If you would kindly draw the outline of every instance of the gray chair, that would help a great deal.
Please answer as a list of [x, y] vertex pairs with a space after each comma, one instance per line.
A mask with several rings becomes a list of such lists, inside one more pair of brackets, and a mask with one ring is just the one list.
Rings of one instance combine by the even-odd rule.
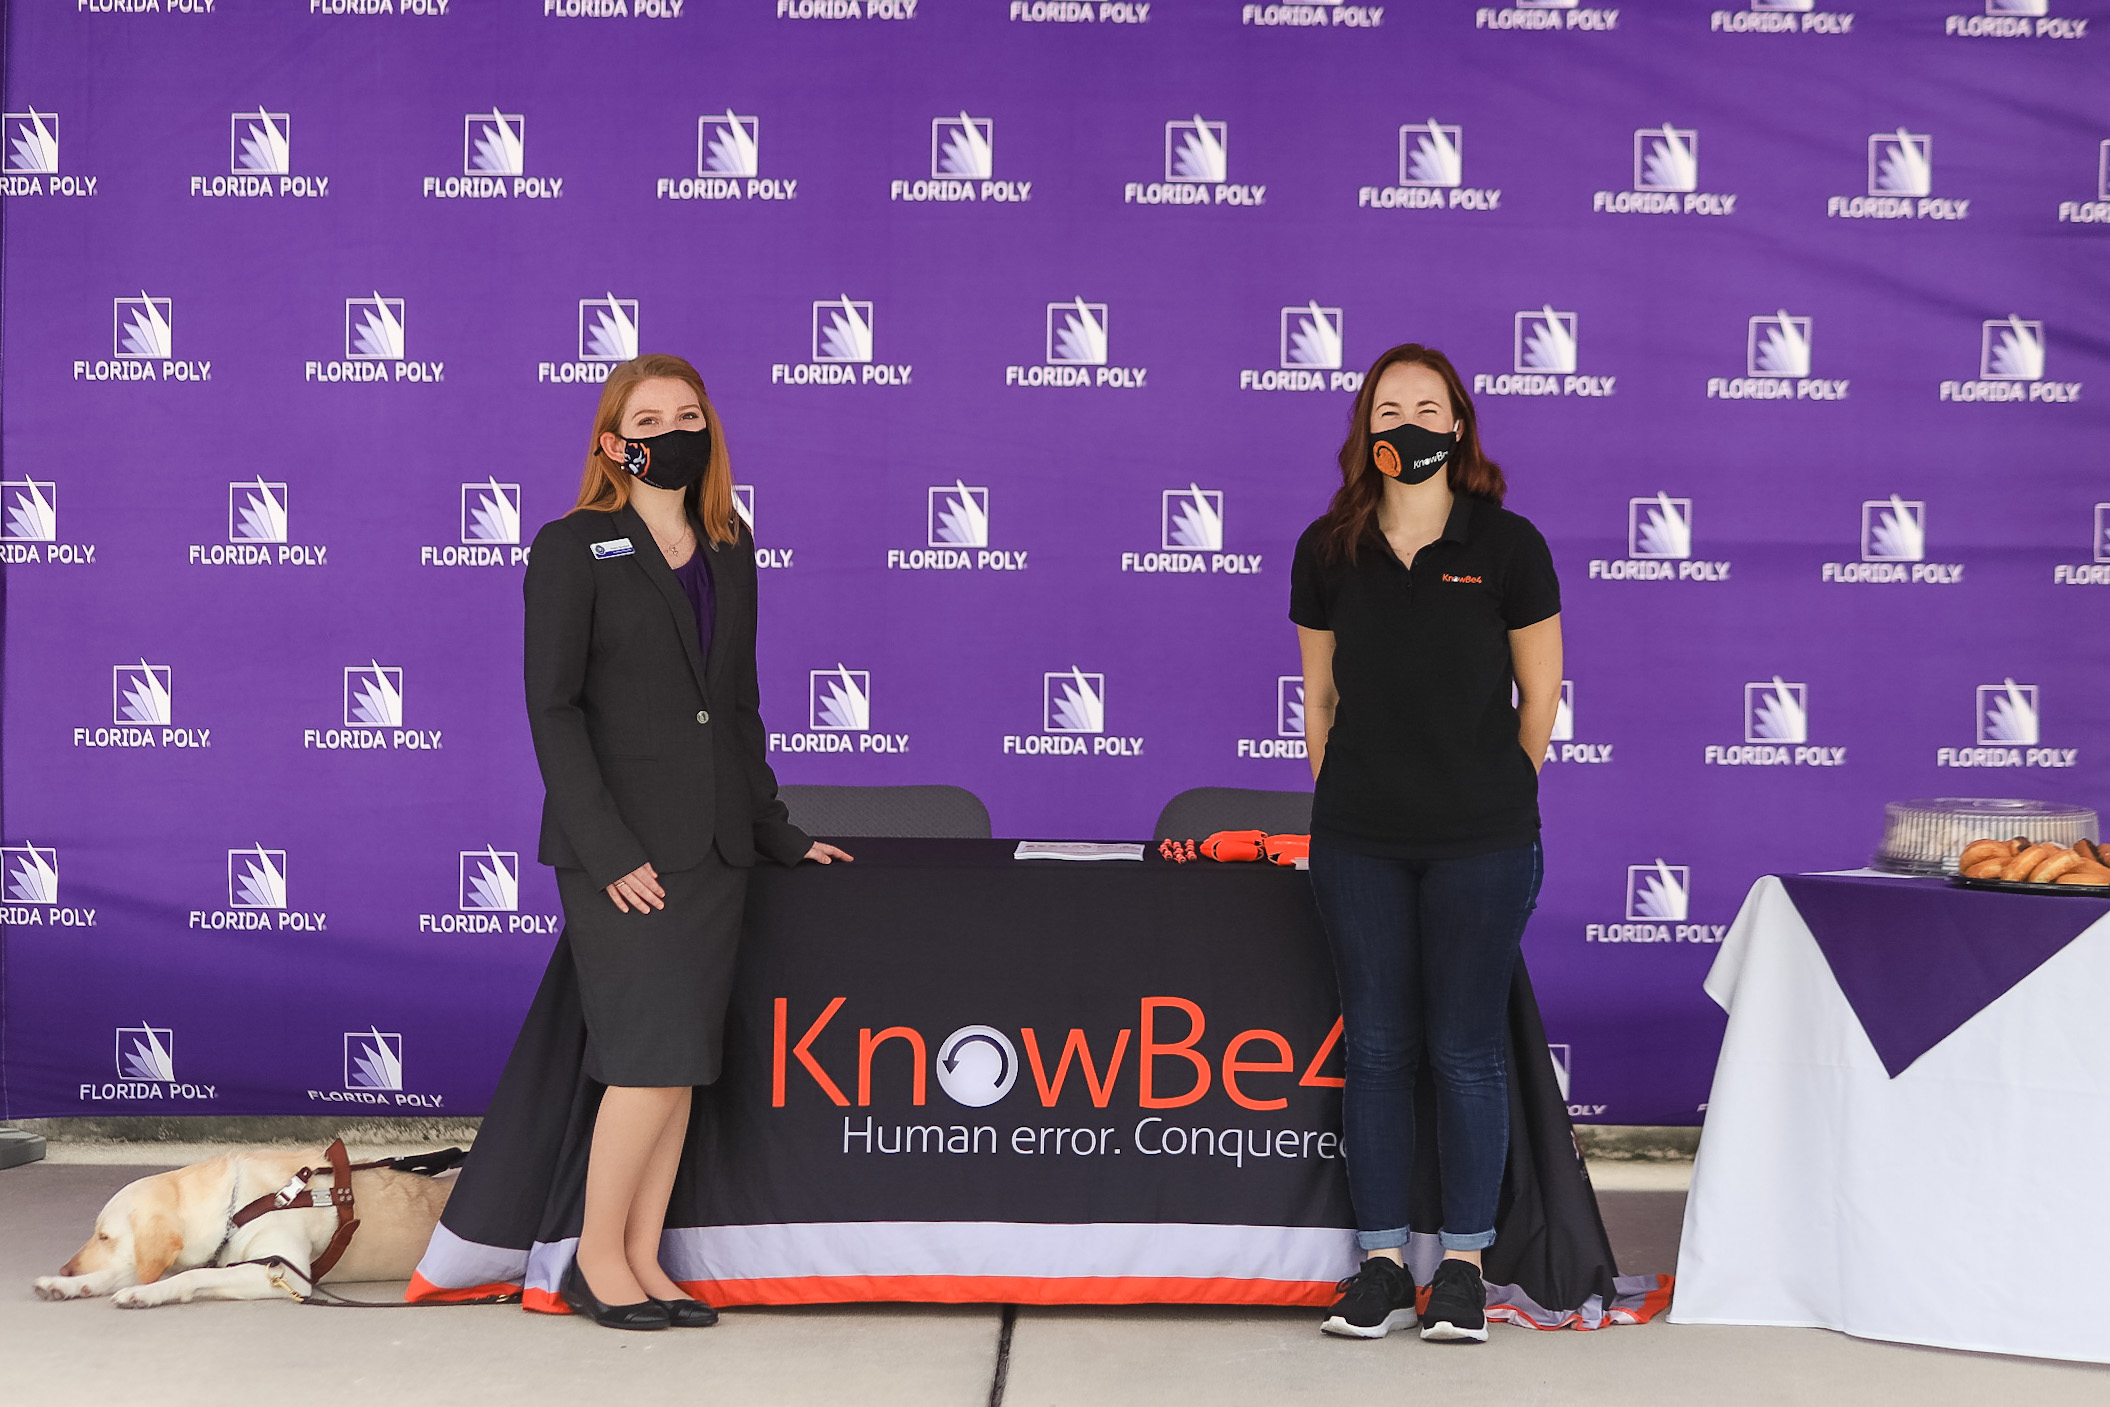
[[793, 823], [812, 836], [887, 837], [992, 838], [992, 827], [986, 807], [970, 790], [946, 785], [854, 786], [786, 785], [778, 789]]
[[1310, 830], [1312, 799], [1310, 791], [1280, 791], [1242, 788], [1200, 787], [1178, 793], [1160, 812], [1153, 835], [1155, 839], [1201, 839], [1219, 830], [1261, 830], [1271, 834], [1307, 834]]

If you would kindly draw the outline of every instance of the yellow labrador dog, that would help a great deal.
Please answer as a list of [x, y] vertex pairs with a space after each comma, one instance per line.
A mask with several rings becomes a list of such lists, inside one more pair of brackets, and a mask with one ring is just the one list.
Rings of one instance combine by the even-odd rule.
[[[335, 1180], [322, 1151], [226, 1154], [195, 1165], [140, 1179], [117, 1191], [97, 1217], [93, 1235], [56, 1275], [35, 1280], [35, 1293], [49, 1301], [110, 1295], [119, 1308], [142, 1308], [197, 1299], [263, 1299], [283, 1296], [269, 1266], [238, 1263], [278, 1255], [304, 1274], [327, 1247], [337, 1228], [338, 1214], [331, 1208], [292, 1208], [269, 1212], [238, 1229], [231, 1226], [234, 1210], [289, 1185], [303, 1167], [319, 1169], [310, 1185], [326, 1189]], [[453, 1176], [432, 1177], [378, 1168], [351, 1173], [360, 1229], [326, 1279], [333, 1282], [409, 1280], [452, 1190]]]

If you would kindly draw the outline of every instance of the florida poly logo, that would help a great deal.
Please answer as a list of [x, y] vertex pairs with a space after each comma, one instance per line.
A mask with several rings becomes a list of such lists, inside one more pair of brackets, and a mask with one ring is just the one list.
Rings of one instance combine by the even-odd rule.
[[994, 179], [994, 121], [962, 111], [956, 116], [938, 117], [931, 122], [930, 179], [897, 179], [890, 182], [890, 200], [899, 201], [953, 203], [978, 202], [1024, 203], [1030, 199], [1031, 182]]
[[1003, 1099], [1015, 1084], [1020, 1067], [1015, 1047], [1004, 1033], [990, 1026], [972, 1025], [955, 1030], [939, 1044], [935, 1058], [935, 1071], [940, 1088], [955, 1102], [966, 1107], [987, 1107]]
[[385, 297], [376, 292], [370, 296], [346, 298], [344, 318], [344, 354], [347, 360], [402, 361], [406, 356], [406, 308], [404, 299]]
[[1982, 684], [1975, 688], [1974, 706], [1976, 747], [1937, 748], [1936, 766], [1948, 768], [1977, 767], [2019, 767], [2065, 769], [2078, 766], [2078, 749], [2042, 746], [2039, 686], [2007, 678], [1997, 684]]
[[403, 1089], [403, 1039], [401, 1033], [383, 1033], [371, 1026], [366, 1032], [344, 1032], [344, 1090], [399, 1091]]
[[1514, 315], [1513, 375], [1475, 374], [1473, 388], [1476, 394], [1608, 397], [1613, 394], [1616, 377], [1579, 375], [1579, 315], [1572, 311], [1558, 311], [1549, 303], [1536, 310], [1520, 311]]
[[1086, 674], [1073, 666], [1069, 671], [1044, 674], [1044, 714], [1043, 731], [1048, 733], [1101, 734], [1105, 732], [1105, 676], [1101, 673]]
[[57, 113], [41, 113], [31, 110], [5, 113], [0, 119], [0, 130], [4, 130], [5, 146], [0, 152], [0, 172], [7, 174], [54, 176], [60, 171], [59, 121]]
[[1806, 743], [1808, 739], [1808, 686], [1803, 683], [1788, 683], [1776, 675], [1770, 682], [1752, 683], [1744, 685], [1744, 739], [1746, 743]]
[[1271, 759], [1303, 758], [1307, 756], [1305, 737], [1305, 688], [1302, 676], [1277, 676], [1274, 700], [1276, 727], [1270, 737], [1237, 739], [1234, 754], [1240, 758]]
[[1223, 551], [1223, 491], [1201, 489], [1192, 483], [1185, 490], [1164, 490], [1161, 496], [1161, 546], [1165, 551], [1219, 552]]
[[1827, 217], [1840, 218], [1963, 220], [1968, 216], [1971, 199], [1933, 197], [1932, 135], [1900, 129], [1872, 134], [1867, 139], [1867, 194], [1859, 197], [1837, 196], [1827, 198]]
[[232, 114], [230, 120], [230, 171], [235, 174], [280, 175], [290, 174], [290, 115], [285, 112], [272, 112], [260, 108], [256, 112]]
[[4, 884], [4, 900], [11, 905], [57, 906], [59, 902], [58, 851], [54, 848], [25, 843], [20, 845], [0, 846], [0, 884]]
[[1616, 31], [1621, 11], [1617, 8], [1603, 9], [1582, 7], [1578, 0], [1512, 0], [1511, 7], [1498, 9], [1485, 7], [1475, 9], [1474, 24], [1479, 29], [1532, 31], [1559, 30], [1594, 32]]
[[874, 308], [872, 302], [852, 300], [847, 295], [835, 300], [814, 302], [812, 306], [812, 361], [820, 363], [870, 363], [874, 354]]
[[173, 1052], [173, 1032], [171, 1028], [156, 1028], [144, 1024], [136, 1028], [115, 1028], [115, 1065], [119, 1080], [172, 1083], [176, 1080]]
[[1710, 17], [1710, 30], [1717, 32], [1742, 33], [1796, 33], [1835, 35], [1851, 33], [1855, 16], [1852, 12], [1820, 12], [1815, 9], [1815, 0], [1750, 0], [1745, 11], [1715, 10]]
[[1659, 127], [1638, 129], [1633, 136], [1633, 186], [1628, 192], [1600, 190], [1592, 196], [1592, 209], [1597, 212], [1723, 216], [1733, 213], [1737, 195], [1699, 192], [1699, 137], [1696, 129], [1679, 128], [1667, 122]]
[[870, 672], [863, 670], [851, 670], [839, 664], [832, 670], [814, 670], [809, 672], [809, 727], [816, 731], [840, 731], [863, 732], [870, 730]]
[[1709, 399], [1844, 401], [1850, 388], [1847, 379], [1819, 379], [1811, 377], [1813, 318], [1781, 309], [1772, 314], [1751, 317], [1747, 323], [1745, 378], [1708, 378], [1706, 392]]
[[1447, 209], [1492, 210], [1499, 207], [1501, 190], [1463, 187], [1462, 126], [1431, 121], [1402, 125], [1398, 131], [1399, 157], [1397, 185], [1359, 187], [1356, 201], [1359, 208], [1392, 209]]
[[619, 299], [611, 293], [597, 299], [579, 300], [579, 358], [583, 361], [618, 363], [635, 359], [639, 354], [639, 307], [637, 299]]
[[490, 846], [482, 850], [459, 853], [458, 910], [465, 912], [516, 912], [519, 907], [519, 855], [515, 852], [499, 852]]
[[397, 729], [403, 727], [403, 668], [370, 662], [368, 666], [350, 666], [344, 668], [343, 719], [346, 728]]
[[157, 297], [142, 292], [138, 298], [121, 296], [113, 299], [113, 356], [120, 359], [167, 359], [173, 357], [173, 299]]
[[2099, 225], [2110, 224], [2110, 140], [2104, 140], [2098, 146], [2097, 193], [2093, 201], [2061, 201], [2057, 210], [2057, 222]]
[[472, 113], [464, 117], [463, 175], [470, 176], [518, 177], [525, 174], [525, 115], [494, 110], [488, 113]]
[[1629, 922], [1683, 923], [1688, 920], [1690, 905], [1691, 871], [1690, 866], [1669, 864], [1659, 858], [1653, 864], [1627, 866], [1626, 917]]
[[1862, 501], [1859, 563], [1823, 563], [1820, 580], [1847, 583], [1910, 583], [1952, 585], [1960, 583], [1965, 564], [1927, 562], [1926, 504], [1892, 495], [1889, 499]]
[[1363, 378], [1360, 372], [1344, 370], [1344, 318], [1342, 308], [1323, 306], [1312, 300], [1304, 304], [1280, 308], [1278, 323], [1278, 365], [1272, 369], [1246, 369], [1239, 372], [1239, 385], [1242, 390], [1277, 391], [1359, 390]]
[[1080, 295], [1066, 302], [1052, 302], [1045, 305], [1045, 360], [1042, 366], [1007, 365], [1004, 378], [1007, 386], [1038, 387], [1109, 387], [1119, 389], [1141, 389], [1147, 380], [1148, 368], [1107, 365], [1110, 351], [1110, 316], [1108, 304], [1089, 302]]
[[928, 489], [927, 530], [927, 546], [934, 547], [986, 548], [989, 544], [989, 489], [984, 486], [971, 487], [959, 482], [952, 486], [935, 486]]
[[467, 545], [516, 546], [521, 542], [520, 505], [520, 484], [502, 483], [493, 478], [480, 483], [465, 483], [460, 486], [460, 544]]
[[172, 666], [152, 665], [142, 659], [137, 665], [118, 665], [113, 667], [113, 723], [162, 726], [172, 724]]
[[2042, 320], [2026, 320], [2012, 314], [2004, 318], [1982, 322], [1978, 380], [1965, 382], [1942, 381], [1938, 397], [1943, 401], [2017, 403], [2025, 401], [2058, 404], [2077, 401], [2082, 383], [2046, 380], [2046, 328]]
[[228, 490], [228, 541], [232, 543], [283, 544], [289, 541], [289, 496], [287, 483], [258, 480], [230, 482]]
[[0, 481], [0, 500], [4, 500], [4, 517], [0, 517], [0, 542], [49, 543], [56, 541], [56, 482], [25, 479]]
[[2048, 0], [1985, 0], [1984, 13], [1980, 15], [1948, 15], [1944, 23], [1944, 35], [1962, 37], [2037, 38], [2077, 41], [2085, 36], [2090, 20], [2050, 16]]
[[1629, 557], [1633, 559], [1684, 560], [1692, 556], [1692, 500], [1661, 493], [1652, 498], [1629, 498]]
[[701, 115], [698, 120], [695, 173], [694, 177], [662, 177], [655, 180], [655, 198], [683, 200], [749, 200], [782, 201], [795, 199], [799, 182], [794, 178], [765, 178], [760, 175], [759, 142], [759, 116], [737, 114], [729, 108], [722, 113]]
[[1228, 123], [1198, 115], [1165, 123], [1164, 135], [1164, 180], [1156, 183], [1127, 183], [1124, 187], [1124, 203], [1139, 204], [1261, 206], [1265, 199], [1266, 186], [1229, 184]]
[[231, 909], [266, 910], [285, 910], [288, 905], [287, 874], [287, 852], [282, 849], [268, 849], [258, 846], [245, 849], [231, 849], [227, 851], [228, 902]]

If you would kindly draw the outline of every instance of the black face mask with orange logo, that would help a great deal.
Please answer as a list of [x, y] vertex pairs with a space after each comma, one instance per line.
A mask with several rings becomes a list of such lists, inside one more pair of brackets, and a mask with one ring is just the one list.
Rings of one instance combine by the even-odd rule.
[[712, 452], [712, 436], [708, 427], [697, 430], [670, 430], [649, 438], [625, 440], [623, 465], [628, 472], [640, 481], [652, 487], [671, 490], [686, 490], [704, 477]]
[[1455, 434], [1439, 433], [1414, 423], [1406, 423], [1372, 436], [1371, 453], [1373, 467], [1387, 476], [1409, 485], [1425, 482], [1444, 466], [1458, 443]]

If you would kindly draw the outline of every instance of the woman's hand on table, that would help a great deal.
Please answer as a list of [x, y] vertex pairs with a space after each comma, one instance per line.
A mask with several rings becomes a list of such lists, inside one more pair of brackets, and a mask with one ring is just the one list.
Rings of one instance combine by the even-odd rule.
[[816, 841], [810, 847], [803, 858], [826, 865], [838, 860], [850, 862], [854, 859], [850, 854], [835, 846]]

